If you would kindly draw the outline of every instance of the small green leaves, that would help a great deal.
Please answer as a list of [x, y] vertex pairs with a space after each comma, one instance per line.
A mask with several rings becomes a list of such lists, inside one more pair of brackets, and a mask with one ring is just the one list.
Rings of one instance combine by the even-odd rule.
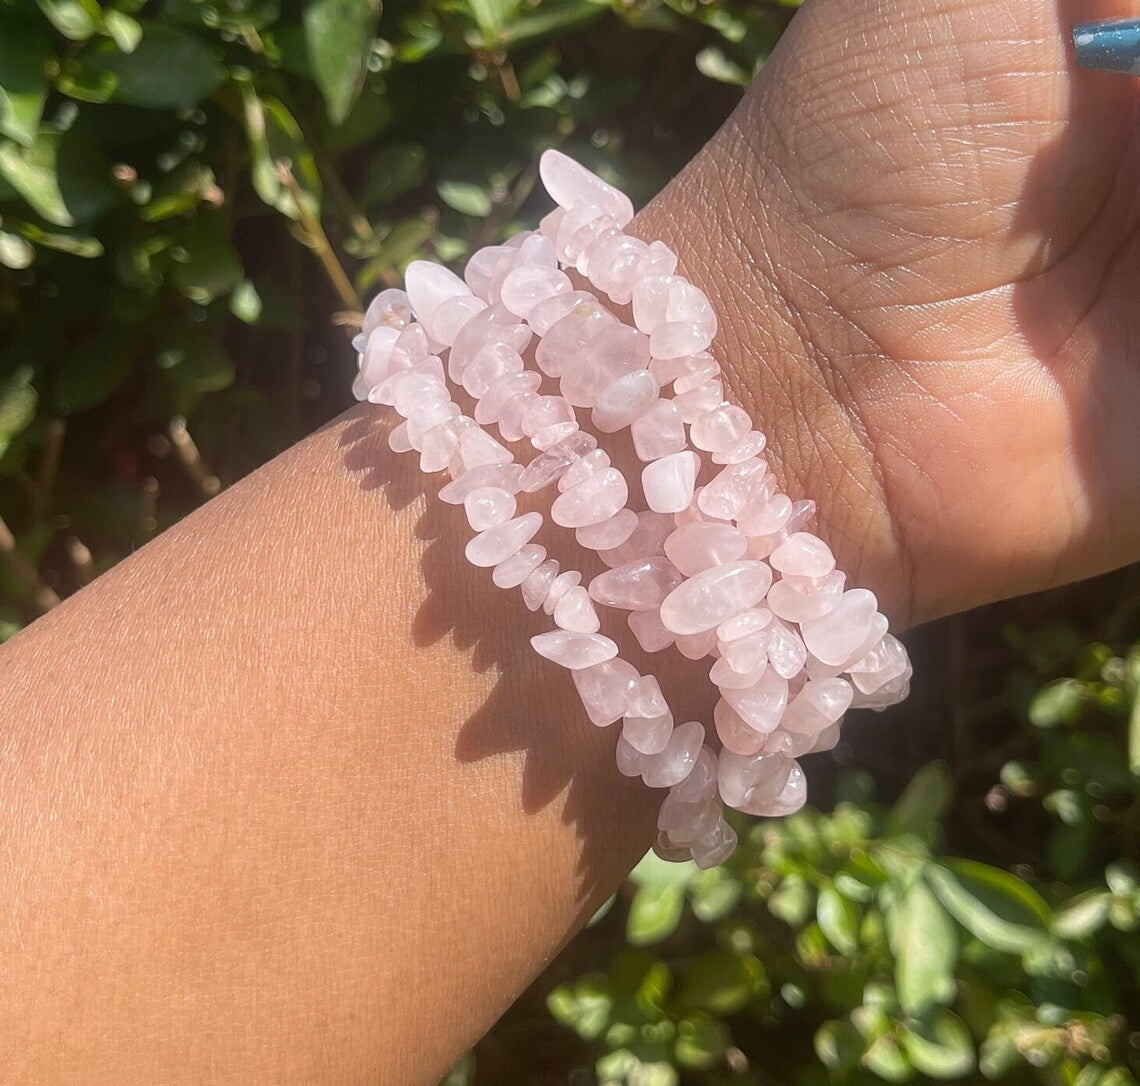
[[1037, 727], [1048, 728], [1074, 724], [1079, 716], [1083, 701], [1081, 684], [1075, 679], [1060, 679], [1045, 686], [1034, 698], [1030, 705], [1029, 712], [1030, 722]]
[[974, 1045], [969, 1032], [962, 1020], [948, 1010], [942, 1009], [935, 1013], [928, 1026], [904, 1026], [900, 1029], [903, 1048], [916, 1071], [936, 1079], [954, 1079], [963, 1077], [973, 1070], [975, 1063]]
[[40, 26], [12, 16], [7, 8], [0, 8], [0, 133], [29, 148], [35, 140], [48, 90], [46, 69], [50, 54], [49, 39]]
[[324, 98], [329, 119], [336, 125], [345, 120], [358, 95], [362, 85], [379, 15], [379, 0], [308, 0], [304, 7], [303, 18], [304, 37], [311, 73]]
[[957, 959], [957, 936], [954, 926], [944, 908], [924, 880], [919, 877], [900, 889], [893, 906], [886, 910], [889, 939], [895, 958], [895, 982], [901, 1008], [908, 1014], [922, 1018], [937, 1005], [948, 1003], [954, 998], [954, 969]]

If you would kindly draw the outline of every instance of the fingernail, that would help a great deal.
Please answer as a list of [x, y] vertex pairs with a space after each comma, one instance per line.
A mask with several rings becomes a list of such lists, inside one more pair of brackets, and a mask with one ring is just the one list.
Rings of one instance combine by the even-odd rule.
[[1083, 24], [1074, 27], [1073, 34], [1077, 65], [1082, 68], [1117, 72], [1140, 77], [1140, 18], [1133, 18]]

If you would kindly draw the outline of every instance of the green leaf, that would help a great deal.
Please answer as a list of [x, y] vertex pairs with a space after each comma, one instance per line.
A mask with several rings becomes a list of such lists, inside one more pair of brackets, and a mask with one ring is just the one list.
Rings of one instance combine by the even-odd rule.
[[421, 144], [410, 142], [385, 144], [368, 162], [358, 198], [363, 207], [384, 207], [422, 183], [426, 172], [427, 152]]
[[519, 5], [519, 0], [467, 0], [467, 6], [482, 35], [484, 44], [496, 43], [500, 40], [501, 32]]
[[210, 95], [224, 79], [224, 72], [211, 49], [197, 36], [181, 28], [164, 23], [148, 21], [140, 24], [141, 36], [132, 52], [124, 53], [112, 42], [102, 42], [82, 55], [79, 67], [85, 79], [96, 79], [110, 75], [116, 79], [110, 101], [157, 110], [175, 110], [189, 108]]
[[793, 927], [799, 927], [807, 918], [813, 906], [813, 893], [809, 884], [799, 875], [793, 874], [785, 877], [768, 899], [768, 908], [773, 915]]
[[180, 388], [190, 393], [203, 393], [221, 390], [233, 383], [235, 373], [232, 361], [215, 339], [199, 329], [184, 326], [172, 332], [165, 347], [156, 356], [155, 361], [159, 368], [167, 373]]
[[610, 1022], [613, 1000], [606, 978], [597, 973], [558, 986], [547, 995], [546, 1005], [553, 1018], [562, 1025], [574, 1031], [585, 1040], [590, 1041], [598, 1037]]
[[37, 392], [31, 385], [32, 371], [31, 366], [21, 366], [0, 384], [0, 457], [6, 452], [13, 439], [23, 432], [31, 423], [35, 417], [37, 401]]
[[91, 408], [105, 401], [121, 387], [133, 371], [136, 347], [135, 337], [119, 331], [99, 333], [66, 353], [54, 373], [51, 388], [51, 400], [53, 409], [57, 414], [65, 416]]
[[928, 844], [935, 844], [938, 836], [940, 825], [951, 800], [952, 789], [949, 771], [944, 763], [935, 761], [920, 768], [892, 808], [889, 821], [889, 832], [897, 835], [912, 834]]
[[814, 1039], [814, 1045], [817, 1056], [823, 1065], [841, 1077], [845, 1076], [856, 1066], [865, 1049], [865, 1042], [857, 1029], [848, 1021], [833, 1020], [825, 1023], [817, 1030]]
[[443, 202], [460, 213], [474, 217], [484, 218], [491, 214], [493, 204], [489, 193], [486, 188], [471, 182], [453, 180], [438, 182], [437, 189]]
[[341, 123], [348, 115], [362, 87], [379, 15], [379, 4], [368, 0], [308, 0], [303, 15], [304, 37], [311, 73], [324, 98], [329, 119], [335, 124]]
[[1129, 768], [1134, 775], [1140, 776], [1140, 644], [1133, 647], [1127, 659], [1125, 669], [1127, 688], [1132, 701], [1129, 723], [1128, 754]]
[[697, 69], [708, 78], [734, 86], [745, 86], [751, 81], [752, 72], [728, 57], [722, 48], [715, 46], [708, 46], [697, 53], [695, 60]]
[[0, 231], [0, 264], [14, 270], [19, 270], [27, 267], [33, 262], [35, 254], [33, 248], [24, 238], [12, 233]]
[[893, 1082], [905, 1081], [913, 1077], [913, 1071], [905, 1056], [892, 1036], [887, 1035], [879, 1038], [866, 1050], [860, 1061], [862, 1065], [882, 1079]]
[[48, 90], [46, 67], [50, 54], [50, 44], [46, 34], [35, 24], [10, 17], [8, 10], [0, 8], [0, 133], [29, 148], [35, 140]]
[[973, 1042], [969, 1032], [962, 1020], [948, 1010], [943, 1009], [936, 1012], [929, 1026], [903, 1026], [900, 1031], [903, 1045], [913, 1067], [921, 1073], [937, 1079], [961, 1078], [973, 1070], [975, 1065], [975, 1054]]
[[56, 226], [68, 227], [93, 220], [114, 203], [116, 193], [107, 164], [96, 151], [77, 134], [41, 131], [31, 147], [22, 147], [11, 141], [0, 143], [0, 173], [37, 213]]
[[682, 916], [686, 889], [681, 883], [658, 885], [644, 885], [637, 890], [630, 905], [626, 928], [627, 938], [632, 945], [643, 946], [661, 942], [674, 932]]
[[935, 1005], [951, 1002], [955, 995], [954, 970], [957, 959], [957, 935], [949, 916], [925, 882], [917, 878], [900, 891], [897, 900], [886, 912], [889, 939], [895, 959], [895, 983], [900, 1004], [908, 1015], [923, 1016]]
[[1074, 724], [1079, 717], [1083, 702], [1082, 691], [1082, 684], [1073, 679], [1059, 679], [1043, 687], [1034, 697], [1029, 708], [1029, 720], [1035, 727], [1046, 728]]
[[229, 225], [219, 213], [200, 212], [181, 236], [172, 252], [171, 280], [180, 291], [197, 304], [206, 305], [215, 298], [228, 293], [241, 282], [243, 274], [241, 260], [229, 240]]
[[694, 876], [690, 885], [691, 907], [694, 915], [703, 922], [711, 923], [722, 918], [730, 913], [740, 899], [743, 888], [740, 882], [721, 866], [700, 872]]
[[1111, 893], [1103, 890], [1093, 890], [1071, 899], [1058, 914], [1053, 926], [1054, 933], [1063, 939], [1083, 939], [1095, 934], [1106, 922], [1112, 897]]
[[102, 15], [98, 4], [91, 0], [37, 0], [39, 8], [59, 33], [73, 41], [84, 41], [91, 37], [99, 28], [102, 22]]
[[254, 189], [262, 200], [290, 218], [300, 219], [301, 211], [288, 185], [283, 182], [278, 165], [287, 167], [296, 183], [308, 214], [317, 215], [320, 207], [321, 184], [315, 161], [303, 138], [299, 125], [283, 104], [274, 98], [260, 98], [250, 81], [240, 83], [246, 130], [252, 157], [252, 181]]
[[738, 955], [727, 951], [714, 949], [707, 952], [695, 961], [680, 978], [678, 996], [685, 1004], [722, 1017], [738, 1012], [769, 990], [766, 973], [759, 959], [751, 955]]
[[724, 1024], [701, 1012], [694, 1012], [681, 1020], [677, 1027], [677, 1037], [674, 1050], [677, 1062], [683, 1066], [699, 1070], [707, 1070], [721, 1063], [731, 1043], [731, 1034]]
[[109, 9], [104, 14], [104, 30], [110, 36], [121, 51], [125, 53], [131, 53], [136, 49], [142, 37], [143, 31], [139, 22], [124, 12], [114, 9]]
[[82, 233], [64, 230], [48, 231], [33, 223], [22, 222], [18, 224], [18, 228], [25, 238], [39, 246], [83, 258], [90, 259], [101, 256], [104, 251], [103, 246], [98, 239]]
[[1053, 922], [1049, 908], [1032, 888], [1012, 874], [973, 861], [951, 860], [942, 865], [934, 864], [927, 869], [927, 879], [947, 910], [969, 931], [984, 944], [999, 951], [1022, 954], [1041, 950], [1051, 942], [1047, 932]]
[[829, 885], [820, 892], [817, 902], [817, 919], [821, 929], [828, 940], [840, 953], [846, 956], [854, 955], [858, 948], [858, 918], [854, 905], [840, 894], [833, 886]]
[[530, 6], [514, 15], [502, 29], [499, 36], [504, 45], [512, 46], [537, 38], [545, 38], [585, 24], [605, 14], [607, 7], [593, 0], [542, 0], [541, 4]]

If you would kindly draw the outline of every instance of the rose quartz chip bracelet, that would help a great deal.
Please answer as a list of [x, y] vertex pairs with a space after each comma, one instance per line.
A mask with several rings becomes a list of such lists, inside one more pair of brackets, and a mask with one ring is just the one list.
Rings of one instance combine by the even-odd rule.
[[[677, 256], [666, 246], [622, 233], [635, 212], [627, 197], [561, 153], [548, 150], [541, 160], [541, 178], [557, 207], [532, 231], [474, 253], [460, 278], [441, 266], [418, 260], [407, 268], [405, 290], [386, 289], [371, 302], [355, 344], [360, 353], [356, 397], [393, 407], [402, 419], [388, 438], [394, 452], [417, 452], [423, 472], [449, 472], [439, 498], [462, 507], [475, 534], [465, 549], [469, 563], [489, 569], [498, 588], [519, 588], [527, 607], [551, 615], [556, 629], [531, 638], [536, 652], [569, 670], [589, 718], [601, 728], [622, 720], [616, 755], [619, 771], [667, 792], [658, 817], [658, 855], [710, 867], [726, 859], [737, 843], [723, 806], [762, 816], [788, 815], [804, 804], [807, 786], [798, 756], [834, 747], [848, 707], [881, 709], [907, 696], [911, 669], [905, 649], [888, 631], [873, 592], [847, 586], [826, 543], [802, 529], [815, 511], [812, 501], [794, 501], [780, 491], [763, 455], [766, 441], [742, 409], [726, 401], [718, 363], [708, 351], [718, 326], [707, 296], [677, 273]], [[711, 657], [710, 680], [719, 693], [713, 714], [715, 740], [702, 722], [675, 723], [658, 681], [618, 657], [618, 644], [602, 633], [598, 606], [626, 611], [633, 636], [648, 655], [674, 648], [691, 661]], [[609, 567], [584, 586], [580, 571], [564, 570], [535, 539], [545, 520], [540, 512], [517, 513], [517, 495], [556, 489], [549, 516]], [[586, 411], [594, 431], [610, 436], [628, 428], [641, 468], [639, 489], [583, 426]], [[508, 447], [525, 441], [537, 452], [524, 465]], [[630, 325], [600, 299], [633, 312]], [[594, 289], [578, 289], [566, 272], [572, 269]], [[453, 397], [460, 388], [472, 407], [467, 415]]]

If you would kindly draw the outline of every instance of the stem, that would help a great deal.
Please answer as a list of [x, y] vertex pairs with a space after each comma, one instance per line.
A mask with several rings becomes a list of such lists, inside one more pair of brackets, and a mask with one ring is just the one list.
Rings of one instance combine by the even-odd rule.
[[211, 472], [205, 463], [196, 444], [188, 431], [185, 418], [175, 417], [169, 422], [168, 431], [177, 458], [188, 476], [198, 487], [205, 498], [214, 497], [221, 489], [220, 479]]
[[309, 246], [316, 254], [340, 298], [344, 308], [356, 311], [362, 310], [361, 301], [349, 277], [341, 265], [318, 218], [314, 215], [288, 165], [279, 161], [277, 165], [279, 179], [293, 196]]
[[53, 419], [49, 424], [40, 475], [34, 486], [32, 497], [32, 512], [33, 522], [38, 522], [46, 512], [50, 499], [51, 491], [58, 469], [66, 427], [62, 419]]
[[0, 516], [0, 551], [13, 573], [29, 590], [33, 604], [42, 612], [46, 612], [61, 602], [59, 596], [41, 579], [37, 570], [23, 555], [17, 548], [15, 539], [5, 521]]

